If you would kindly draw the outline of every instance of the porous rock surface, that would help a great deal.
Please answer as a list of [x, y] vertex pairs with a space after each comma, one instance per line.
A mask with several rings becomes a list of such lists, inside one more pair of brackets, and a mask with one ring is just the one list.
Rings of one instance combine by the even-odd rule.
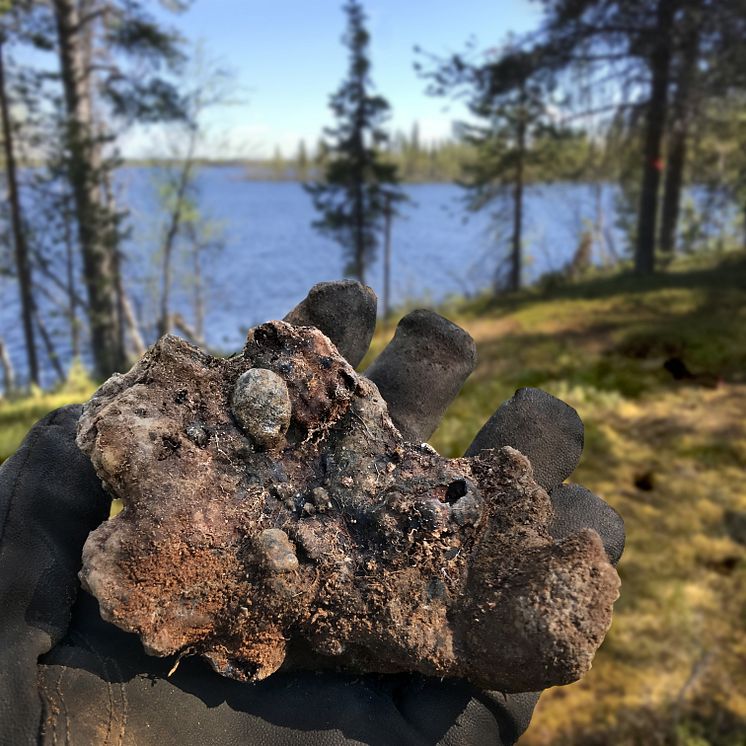
[[417, 671], [430, 676], [464, 678], [481, 687], [506, 691], [531, 691], [576, 680], [586, 671], [609, 626], [619, 582], [596, 532], [586, 528], [556, 543], [548, 534], [553, 512], [548, 494], [534, 481], [529, 460], [511, 447], [483, 451], [472, 457], [446, 460], [428, 446], [403, 441], [374, 383], [356, 373], [319, 330], [276, 321], [251, 329], [243, 352], [228, 359], [213, 358], [175, 336], [163, 336], [128, 373], [111, 377], [84, 407], [77, 439], [109, 491], [124, 502], [124, 510], [90, 534], [83, 552], [82, 584], [97, 597], [104, 619], [139, 635], [147, 652], [155, 655], [200, 654], [221, 674], [241, 680], [259, 680], [273, 673], [297, 650], [313, 656], [315, 662], [369, 672]]

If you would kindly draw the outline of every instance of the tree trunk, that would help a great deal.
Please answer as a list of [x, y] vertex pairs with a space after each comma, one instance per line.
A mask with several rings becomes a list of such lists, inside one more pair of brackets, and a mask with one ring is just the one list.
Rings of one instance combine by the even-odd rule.
[[687, 147], [687, 133], [683, 127], [676, 126], [670, 133], [669, 139], [661, 219], [659, 245], [661, 256], [671, 260], [675, 252], [677, 231]]
[[[510, 291], [518, 291], [521, 285], [522, 265], [522, 236], [524, 180], [526, 145], [526, 122], [524, 113], [522, 110], [517, 123], [516, 140], [516, 167], [513, 194], [513, 204], [514, 210], [511, 261]], [[522, 88], [521, 95], [521, 106], [525, 106], [525, 94]]]
[[365, 272], [368, 259], [366, 241], [366, 217], [364, 190], [366, 156], [363, 135], [365, 124], [365, 113], [362, 102], [365, 96], [365, 82], [363, 76], [356, 79], [356, 98], [358, 102], [354, 122], [354, 130], [352, 147], [356, 164], [353, 191], [353, 202], [355, 249], [355, 271], [356, 277], [361, 284], [365, 284]]
[[146, 352], [146, 346], [142, 337], [136, 317], [131, 303], [127, 294], [125, 292], [122, 297], [122, 303], [124, 315], [124, 319], [125, 327], [128, 333], [131, 341], [133, 351], [136, 357], [140, 357]]
[[70, 327], [71, 346], [72, 358], [79, 358], [80, 354], [80, 325], [77, 313], [77, 294], [75, 284], [75, 275], [72, 232], [70, 223], [72, 218], [66, 208], [63, 217], [63, 223], [65, 250], [66, 266], [66, 275], [68, 302], [68, 315]]
[[201, 265], [201, 246], [193, 224], [190, 224], [190, 233], [193, 249], [192, 255], [193, 263], [193, 279], [194, 283], [193, 304], [193, 311], [195, 322], [195, 330], [198, 337], [204, 339], [205, 304], [203, 290], [202, 270]]
[[353, 189], [353, 210], [355, 250], [355, 276], [360, 283], [365, 284], [366, 255], [365, 228], [366, 220], [363, 187], [364, 174], [363, 169], [364, 149], [362, 141], [362, 127], [359, 123], [355, 125], [358, 129], [354, 147], [356, 154], [357, 169]]
[[87, 293], [92, 348], [97, 377], [104, 378], [125, 367], [126, 363], [118, 321], [116, 282], [113, 251], [116, 250], [101, 182], [99, 145], [96, 141], [90, 90], [90, 61], [87, 56], [86, 28], [81, 26], [77, 5], [73, 0], [54, 0], [61, 74], [65, 97], [67, 120], [67, 142], [69, 150], [69, 179], [72, 190], [83, 262], [83, 270]]
[[363, 205], [363, 190], [362, 183], [355, 184], [355, 238], [356, 246], [355, 269], [355, 276], [361, 284], [365, 284], [365, 228], [364, 224], [365, 220]]
[[47, 355], [49, 361], [57, 376], [59, 382], [63, 382], [65, 379], [64, 371], [50, 335], [45, 325], [36, 308], [34, 308], [34, 319], [39, 330]]
[[[105, 229], [107, 237], [106, 242], [110, 250], [112, 273], [116, 299], [116, 323], [117, 343], [122, 354], [123, 360], [127, 361], [125, 334], [126, 324], [124, 307], [125, 301], [125, 292], [122, 274], [122, 253], [119, 246], [117, 231], [117, 210], [112, 183], [112, 175], [110, 170], [104, 168], [102, 162], [100, 148], [96, 146], [94, 154], [94, 165], [96, 170], [101, 176], [101, 183], [104, 197], [106, 222]], [[99, 139], [104, 133], [99, 132]]]
[[13, 366], [7, 351], [4, 341], [0, 337], [0, 368], [2, 368], [3, 374], [3, 379], [4, 393], [6, 397], [12, 394], [15, 389], [15, 376]]
[[21, 306], [21, 312], [30, 381], [39, 386], [39, 373], [34, 334], [33, 319], [34, 307], [31, 270], [18, 188], [12, 125], [10, 119], [5, 76], [3, 45], [4, 41], [0, 33], [0, 107], [2, 122], [5, 161], [11, 221], [15, 254], [15, 260]]
[[675, 252], [677, 231], [687, 154], [692, 86], [696, 70], [699, 47], [699, 15], [694, 9], [687, 14], [684, 39], [680, 49], [680, 60], [675, 93], [672, 104], [672, 121], [669, 130], [668, 156], [666, 165], [659, 245], [662, 255], [671, 258]]
[[205, 307], [203, 294], [201, 266], [200, 256], [198, 248], [195, 248], [194, 259], [194, 308], [195, 328], [197, 333], [200, 338], [204, 338], [204, 329]]
[[600, 179], [594, 183], [595, 213], [594, 225], [593, 230], [595, 243], [598, 249], [598, 257], [607, 265], [613, 264], [607, 244], [605, 230], [605, 216], [603, 206], [603, 184]]
[[173, 316], [173, 326], [185, 336], [191, 342], [204, 349], [207, 347], [206, 342], [198, 332], [192, 327], [188, 323], [181, 314], [175, 313]]
[[392, 212], [391, 197], [387, 196], [384, 217], [385, 221], [384, 228], [384, 253], [383, 276], [383, 310], [384, 318], [388, 318], [390, 311], [390, 286], [391, 264], [391, 242]]
[[175, 201], [163, 243], [162, 285], [161, 296], [161, 307], [158, 328], [158, 335], [162, 336], [168, 333], [172, 324], [172, 317], [170, 311], [170, 299], [172, 258], [176, 240], [181, 226], [185, 197], [190, 182], [193, 163], [195, 139], [192, 139], [188, 153], [178, 177], [176, 191], [174, 197]]
[[660, 182], [662, 143], [666, 120], [668, 91], [670, 74], [672, 25], [677, 0], [658, 0], [654, 45], [649, 63], [651, 75], [650, 96], [646, 111], [645, 126], [644, 159], [635, 258], [635, 271], [641, 274], [648, 274], [654, 271], [655, 261], [655, 239], [658, 208], [658, 194]]

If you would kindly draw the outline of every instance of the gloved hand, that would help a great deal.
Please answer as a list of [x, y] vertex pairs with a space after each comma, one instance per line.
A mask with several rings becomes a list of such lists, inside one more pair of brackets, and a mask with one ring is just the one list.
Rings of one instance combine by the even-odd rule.
[[[85, 536], [108, 516], [110, 502], [89, 461], [75, 444], [75, 428], [82, 407], [74, 405], [53, 412], [34, 426], [16, 453], [0, 469], [0, 745], [17, 746], [30, 743], [135, 745], [164, 744], [386, 744], [513, 744], [528, 725], [539, 693], [509, 694], [479, 691], [464, 682], [432, 680], [418, 675], [358, 675], [285, 669], [256, 684], [244, 684], [217, 676], [202, 659], [186, 658], [170, 677], [173, 660], [146, 656], [137, 637], [101, 620], [95, 600], [79, 588], [77, 576]], [[622, 519], [600, 499], [580, 487], [560, 484], [575, 468], [582, 448], [583, 426], [573, 409], [539, 390], [521, 389], [493, 415], [477, 436], [468, 453], [511, 444], [530, 458], [538, 482], [551, 492], [556, 514], [551, 530], [558, 539], [587, 526], [599, 531], [612, 562], [618, 561], [625, 540]], [[387, 400], [394, 421], [408, 439], [426, 441], [475, 364], [474, 343], [462, 330], [432, 312], [416, 311], [401, 320], [395, 338], [367, 372]], [[353, 365], [358, 365], [368, 347], [375, 324], [375, 295], [355, 282], [318, 285], [285, 320], [316, 325], [329, 336]]]

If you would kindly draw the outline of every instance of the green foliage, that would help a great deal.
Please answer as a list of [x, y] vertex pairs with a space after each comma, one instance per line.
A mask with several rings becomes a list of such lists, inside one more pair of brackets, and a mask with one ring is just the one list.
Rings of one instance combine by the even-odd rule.
[[72, 403], [85, 402], [94, 392], [96, 386], [79, 360], [73, 363], [64, 382], [51, 390], [45, 391], [35, 388], [27, 395], [4, 398], [0, 397], [0, 463], [13, 454], [32, 425], [49, 412], [59, 407]]
[[736, 206], [741, 231], [742, 241], [746, 245], [746, 91], [732, 92], [726, 97], [715, 99], [700, 113], [701, 119], [693, 144], [692, 163], [691, 169], [694, 182], [705, 187], [711, 197], [711, 208], [722, 211], [732, 204]]
[[321, 217], [313, 224], [315, 228], [331, 237], [343, 247], [346, 259], [346, 272], [364, 282], [366, 270], [373, 258], [380, 239], [380, 233], [385, 215], [404, 196], [398, 187], [399, 179], [395, 165], [383, 161], [379, 153], [389, 140], [382, 126], [388, 116], [389, 104], [382, 96], [371, 94], [370, 62], [368, 57], [369, 35], [365, 25], [365, 16], [362, 6], [355, 0], [350, 0], [344, 7], [348, 21], [344, 42], [350, 52], [348, 76], [330, 99], [330, 107], [337, 121], [336, 128], [327, 129], [323, 148], [325, 159], [323, 180], [304, 185]]

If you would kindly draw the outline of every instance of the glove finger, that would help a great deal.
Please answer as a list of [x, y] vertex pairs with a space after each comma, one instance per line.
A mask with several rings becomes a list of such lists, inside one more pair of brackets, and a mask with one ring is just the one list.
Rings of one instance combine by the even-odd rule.
[[584, 437], [583, 425], [576, 411], [564, 402], [539, 389], [533, 388], [520, 388], [510, 400], [502, 404], [482, 428], [466, 452], [466, 456], [473, 456], [483, 450], [508, 446], [515, 448], [528, 457], [532, 465], [535, 481], [549, 491], [569, 476], [576, 468], [582, 453]]
[[592, 528], [600, 535], [609, 560], [615, 566], [622, 555], [625, 543], [625, 532], [623, 519], [612, 507], [599, 497], [580, 485], [579, 484], [560, 485], [551, 491], [551, 498], [554, 510], [554, 517], [550, 527], [551, 536], [559, 541], [585, 528]]
[[488, 743], [494, 746], [509, 746], [515, 743], [528, 727], [540, 693], [529, 692], [514, 694], [478, 690], [465, 682], [454, 680], [441, 681], [433, 679], [410, 677], [406, 686], [401, 687], [396, 693], [398, 710], [427, 738], [428, 743], [450, 743], [455, 736], [457, 743]]
[[284, 321], [294, 325], [315, 326], [327, 336], [354, 368], [359, 364], [367, 352], [375, 329], [377, 308], [377, 297], [371, 288], [353, 280], [325, 282], [313, 286], [304, 300], [285, 316]]
[[40, 713], [36, 666], [38, 656], [51, 648], [65, 633], [78, 586], [77, 575], [83, 543], [91, 530], [107, 517], [110, 501], [102, 489], [90, 462], [75, 444], [76, 425], [82, 407], [74, 406], [53, 411], [33, 427], [16, 453], [0, 466], [0, 636], [4, 642], [0, 649], [0, 743], [27, 743], [38, 730]]
[[500, 725], [500, 733], [502, 741], [505, 745], [514, 744], [521, 737], [528, 727], [531, 721], [535, 707], [542, 692], [505, 693], [488, 691], [482, 693], [481, 697], [477, 697], [491, 710], [495, 712], [495, 716]]
[[444, 413], [476, 365], [476, 347], [470, 335], [462, 329], [436, 313], [426, 310], [416, 310], [403, 317], [397, 327], [394, 338], [364, 374], [376, 384], [387, 404], [393, 421], [406, 440], [420, 443], [428, 439], [437, 426]]

